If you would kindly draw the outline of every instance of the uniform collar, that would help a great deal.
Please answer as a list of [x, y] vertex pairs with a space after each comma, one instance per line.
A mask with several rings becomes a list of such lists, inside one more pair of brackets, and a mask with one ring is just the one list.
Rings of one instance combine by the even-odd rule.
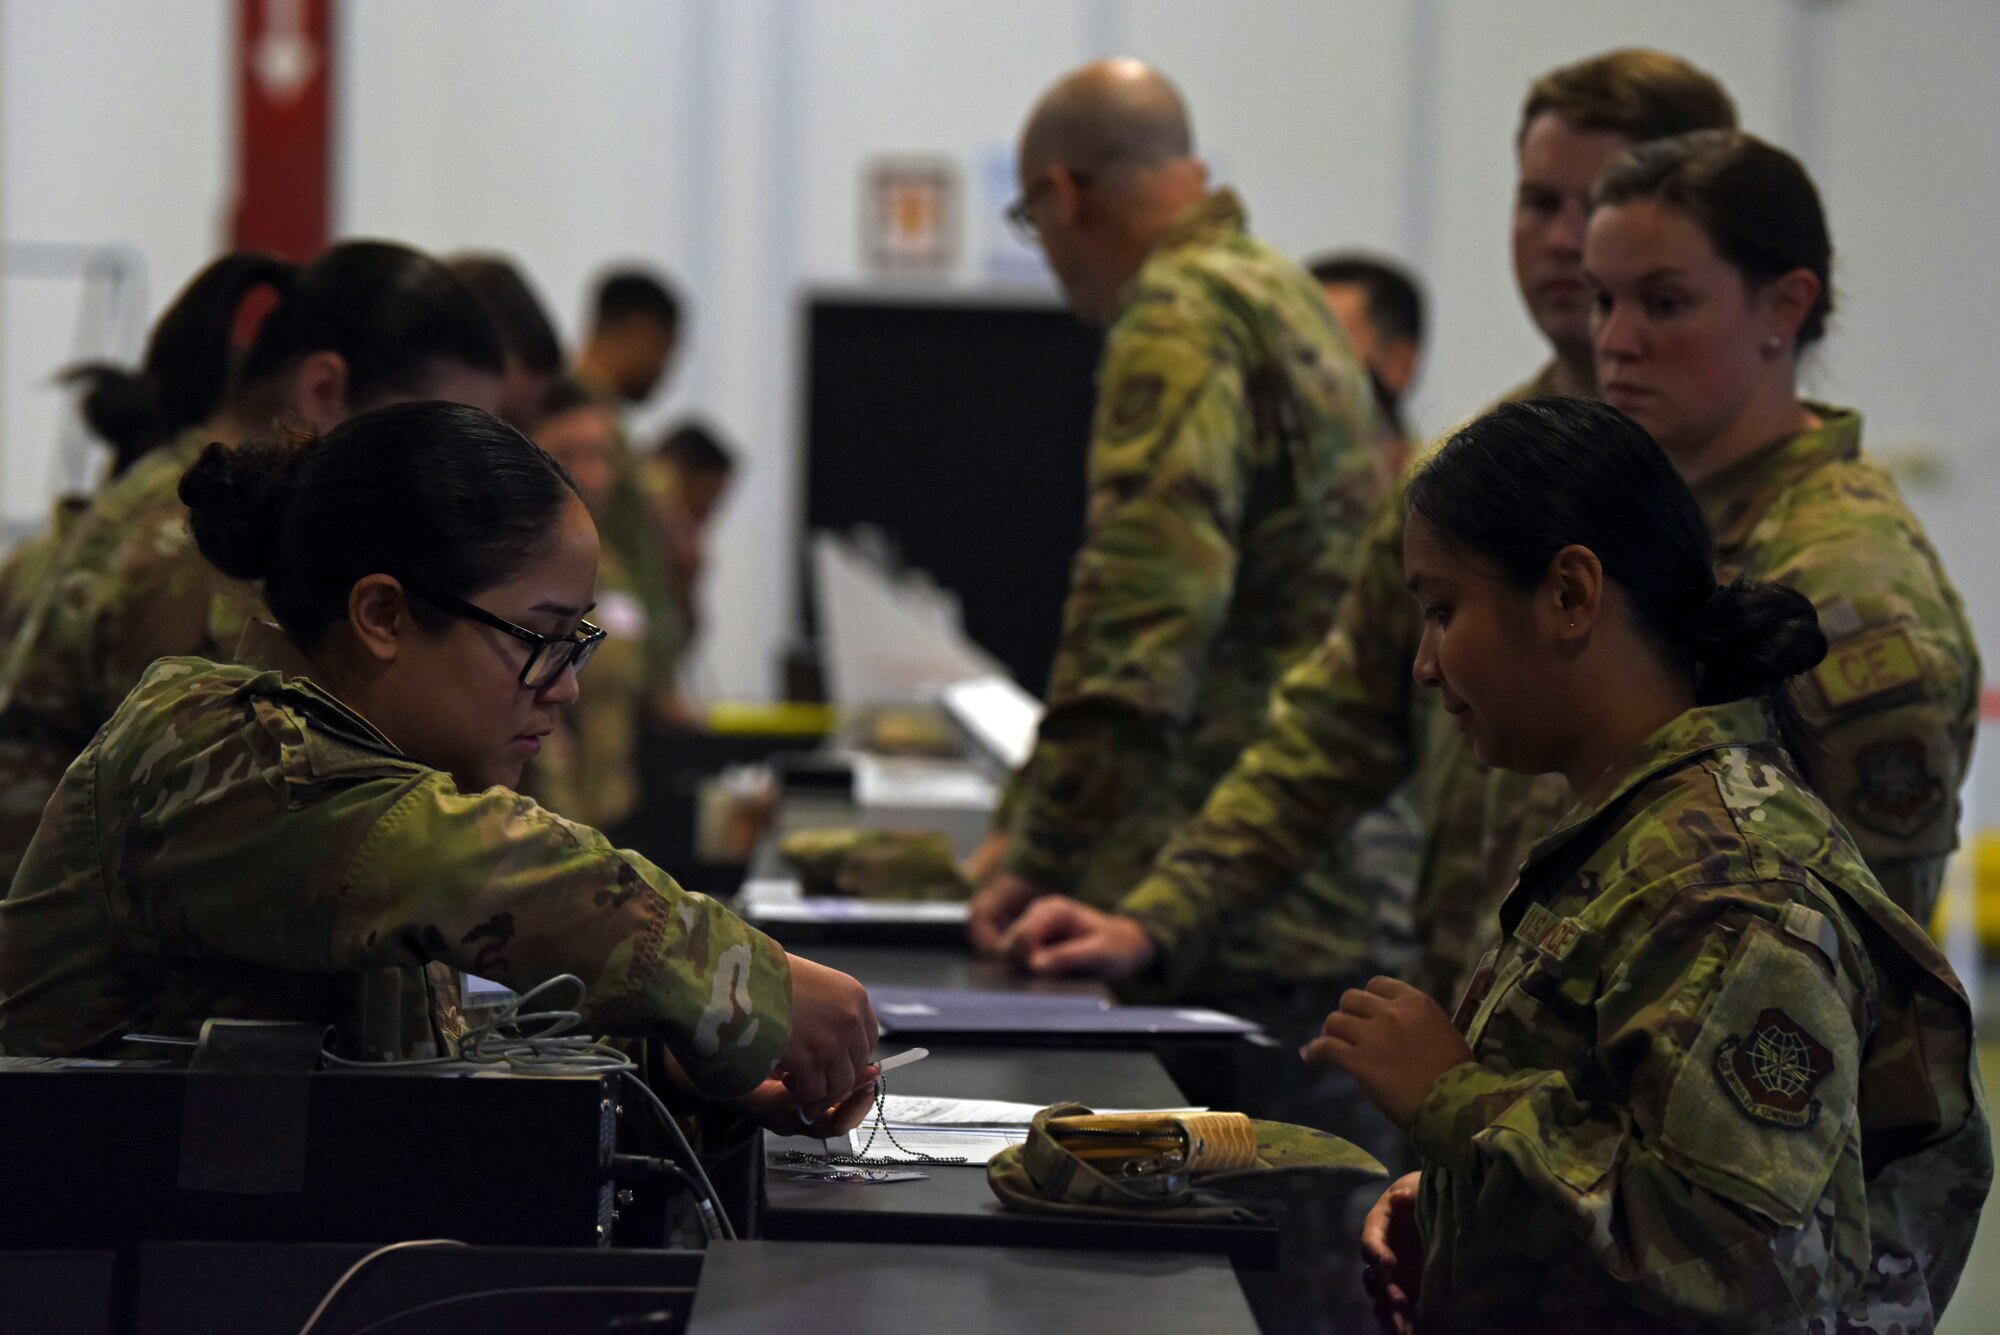
[[1862, 419], [1857, 411], [1809, 402], [1805, 406], [1822, 420], [1820, 426], [1782, 438], [1692, 489], [1710, 524], [1719, 568], [1731, 564], [1781, 494], [1814, 471], [1830, 463], [1851, 461], [1859, 457]]
[[1557, 362], [1552, 358], [1530, 379], [1506, 393], [1498, 403], [1517, 402], [1545, 395], [1554, 394], [1557, 370]]
[[271, 694], [269, 677], [278, 677], [277, 689], [302, 699], [319, 725], [368, 747], [398, 755], [402, 752], [388, 737], [356, 711], [310, 679], [311, 664], [278, 625], [254, 616], [247, 624], [236, 648], [236, 660], [261, 674], [254, 684], [260, 693]]
[[1554, 830], [1535, 845], [1526, 863], [1540, 862], [1636, 789], [1662, 774], [1682, 767], [1703, 754], [1727, 747], [1776, 748], [1779, 744], [1774, 722], [1760, 699], [1751, 698], [1712, 706], [1698, 706], [1679, 715], [1649, 737], [1588, 787]]
[[1244, 231], [1247, 225], [1247, 212], [1235, 190], [1225, 187], [1212, 192], [1177, 216], [1155, 244], [1152, 255], [1197, 245], [1208, 245]]

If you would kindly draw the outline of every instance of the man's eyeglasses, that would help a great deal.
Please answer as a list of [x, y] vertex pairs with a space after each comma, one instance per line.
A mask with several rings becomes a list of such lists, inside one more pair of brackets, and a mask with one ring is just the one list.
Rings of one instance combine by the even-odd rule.
[[[1036, 246], [1040, 245], [1040, 234], [1033, 217], [1033, 209], [1036, 202], [1054, 186], [1053, 176], [1046, 172], [1017, 199], [1004, 210], [1004, 218], [1020, 240], [1027, 245]], [[1086, 187], [1092, 182], [1089, 174], [1070, 171], [1071, 180], [1079, 187]]]
[[606, 637], [606, 631], [586, 621], [581, 622], [574, 633], [564, 636], [543, 635], [508, 621], [464, 600], [430, 587], [405, 581], [406, 588], [441, 609], [501, 631], [534, 646], [517, 677], [521, 685], [531, 690], [541, 690], [554, 683], [564, 670], [571, 667], [580, 672]]

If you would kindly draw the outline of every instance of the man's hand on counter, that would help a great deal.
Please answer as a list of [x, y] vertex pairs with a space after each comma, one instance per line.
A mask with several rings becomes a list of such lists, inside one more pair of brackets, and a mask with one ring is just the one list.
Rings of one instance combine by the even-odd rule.
[[1153, 962], [1158, 952], [1154, 942], [1137, 921], [1102, 911], [1065, 896], [1051, 895], [1039, 897], [1024, 910], [1002, 938], [1001, 951], [1026, 973], [1119, 980], [1143, 970]]
[[974, 949], [984, 956], [1002, 956], [1005, 952], [1003, 942], [1006, 935], [1030, 904], [1049, 893], [1045, 888], [1013, 873], [1002, 870], [994, 873], [981, 882], [971, 902], [968, 930]]

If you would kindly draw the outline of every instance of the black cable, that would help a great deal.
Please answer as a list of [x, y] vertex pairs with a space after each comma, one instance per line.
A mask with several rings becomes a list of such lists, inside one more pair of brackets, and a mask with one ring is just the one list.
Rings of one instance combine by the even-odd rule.
[[421, 1239], [391, 1243], [369, 1252], [353, 1263], [335, 1282], [322, 1298], [300, 1329], [299, 1335], [310, 1335], [357, 1275], [379, 1259], [394, 1252], [428, 1247], [451, 1246], [464, 1247], [465, 1243], [455, 1239]]

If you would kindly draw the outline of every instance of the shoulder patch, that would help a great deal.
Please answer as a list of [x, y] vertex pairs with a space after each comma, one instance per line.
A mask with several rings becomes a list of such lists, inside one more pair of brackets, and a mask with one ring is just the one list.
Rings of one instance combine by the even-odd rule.
[[1814, 678], [1829, 708], [1838, 709], [1922, 681], [1924, 674], [1914, 646], [1904, 627], [1891, 626], [1848, 640], [1830, 649], [1826, 658], [1813, 671]]
[[1164, 394], [1165, 382], [1159, 374], [1140, 373], [1125, 377], [1107, 393], [1107, 433], [1111, 439], [1123, 439], [1138, 435], [1150, 427], [1157, 417]]
[[1855, 754], [1857, 785], [1850, 796], [1854, 817], [1875, 831], [1897, 838], [1909, 838], [1943, 814], [1947, 799], [1944, 785], [1931, 770], [1924, 742], [1918, 736], [1875, 741], [1859, 748]]
[[1810, 1128], [1820, 1112], [1820, 1102], [1813, 1093], [1834, 1069], [1833, 1052], [1782, 1010], [1768, 1007], [1759, 1013], [1746, 1035], [1729, 1034], [1718, 1044], [1714, 1057], [1715, 1071], [1739, 1108], [1753, 1119], [1793, 1131]]

